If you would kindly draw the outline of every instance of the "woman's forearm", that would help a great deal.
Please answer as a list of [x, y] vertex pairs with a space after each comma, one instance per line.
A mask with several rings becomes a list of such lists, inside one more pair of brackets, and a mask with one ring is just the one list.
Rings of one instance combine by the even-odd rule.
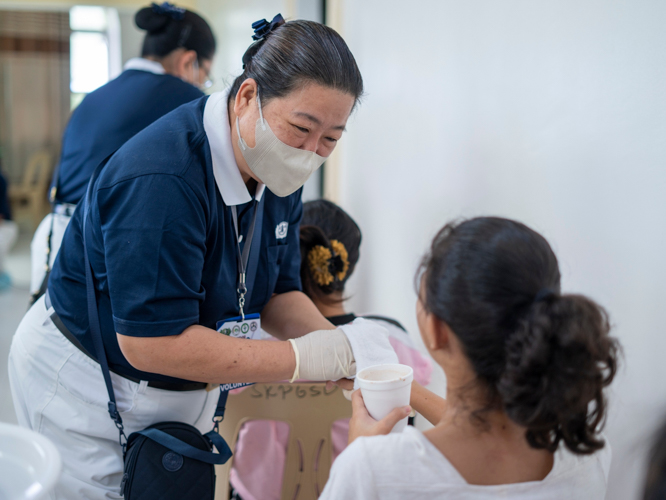
[[300, 337], [316, 330], [331, 330], [336, 329], [319, 311], [312, 301], [304, 293], [295, 291], [273, 296], [264, 308], [261, 314], [262, 329], [281, 340]]
[[130, 364], [139, 370], [194, 381], [214, 383], [258, 382], [270, 382], [292, 378], [295, 368], [295, 357], [291, 345], [287, 342], [282, 342], [239, 339], [227, 336], [206, 327], [195, 325], [188, 328], [180, 335], [163, 337], [131, 337], [117, 334], [119, 344], [122, 352]]
[[[139, 370], [189, 380], [214, 383], [259, 382], [270, 382], [292, 378], [296, 365], [293, 349], [288, 342], [279, 342], [239, 339], [226, 336], [206, 327], [195, 325], [188, 328], [180, 335], [163, 337], [134, 337], [117, 335], [121, 351], [130, 364]], [[299, 337], [316, 330], [331, 330], [336, 328], [324, 318], [309, 298], [301, 292], [289, 292], [284, 294], [274, 295], [262, 311], [262, 328], [281, 340]]]
[[412, 382], [410, 404], [414, 410], [420, 414], [433, 425], [437, 425], [442, 417], [446, 407], [446, 400], [425, 388], [416, 382]]

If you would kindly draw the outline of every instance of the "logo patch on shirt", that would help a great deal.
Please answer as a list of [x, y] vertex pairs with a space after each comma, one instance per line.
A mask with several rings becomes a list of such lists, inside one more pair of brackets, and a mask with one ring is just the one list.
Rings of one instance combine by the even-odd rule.
[[284, 221], [282, 222], [276, 226], [276, 237], [277, 239], [281, 239], [286, 238], [288, 231], [288, 226], [289, 226], [288, 222]]

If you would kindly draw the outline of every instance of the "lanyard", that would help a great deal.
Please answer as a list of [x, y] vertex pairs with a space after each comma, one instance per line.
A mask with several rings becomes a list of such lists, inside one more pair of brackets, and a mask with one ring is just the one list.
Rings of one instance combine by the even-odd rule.
[[245, 319], [244, 309], [245, 301], [245, 296], [247, 292], [246, 277], [247, 266], [258, 212], [258, 203], [256, 198], [253, 205], [254, 212], [253, 216], [246, 240], [243, 247], [242, 252], [240, 246], [240, 237], [238, 223], [237, 207], [234, 205], [231, 206], [232, 216], [236, 238], [238, 271], [239, 275], [239, 285], [237, 291], [239, 299], [239, 309], [243, 322]]

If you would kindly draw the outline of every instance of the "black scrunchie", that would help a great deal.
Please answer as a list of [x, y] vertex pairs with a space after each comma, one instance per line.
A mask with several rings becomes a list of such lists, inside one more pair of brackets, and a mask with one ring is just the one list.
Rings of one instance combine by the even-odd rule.
[[253, 56], [256, 54], [267, 35], [285, 23], [285, 21], [281, 14], [277, 14], [270, 23], [265, 18], [254, 22], [252, 25], [254, 32], [252, 38], [255, 42], [251, 44], [244, 54], [242, 59], [243, 65], [243, 69], [245, 69], [247, 64], [251, 61]]
[[333, 255], [329, 262], [329, 270], [333, 276], [337, 279], [337, 274], [343, 272], [345, 268], [345, 264], [341, 256], [336, 254], [332, 251]]

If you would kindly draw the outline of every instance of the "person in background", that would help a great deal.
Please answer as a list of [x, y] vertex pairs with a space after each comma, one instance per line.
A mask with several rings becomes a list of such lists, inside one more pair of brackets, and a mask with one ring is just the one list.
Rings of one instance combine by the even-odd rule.
[[[362, 235], [357, 223], [341, 208], [328, 200], [317, 200], [304, 203], [300, 234], [301, 265], [300, 274], [304, 292], [331, 323], [337, 326], [353, 322], [357, 316], [345, 309], [345, 287], [359, 260]], [[285, 421], [249, 421], [241, 429], [237, 443], [230, 478], [232, 500], [280, 500], [290, 426]], [[431, 362], [419, 352], [406, 330], [394, 319], [371, 315], [363, 317], [374, 320], [387, 330], [390, 342], [398, 357], [400, 363], [410, 365], [414, 370], [415, 380], [422, 385], [429, 385], [432, 369]], [[348, 441], [349, 418], [334, 423], [331, 435], [334, 460], [346, 448]]]
[[662, 500], [666, 499], [666, 420], [661, 426], [655, 435], [655, 440], [652, 448], [650, 452], [645, 485], [642, 500]]
[[[361, 232], [357, 224], [342, 208], [327, 200], [318, 200], [305, 203], [300, 235], [301, 259], [301, 277], [304, 291], [312, 300], [323, 315], [336, 326], [353, 322], [357, 316], [345, 309], [345, 286], [355, 269], [360, 256]], [[412, 366], [416, 380], [423, 385], [429, 385], [432, 368], [430, 361], [421, 355], [405, 328], [395, 319], [374, 315], [362, 316], [379, 323], [389, 332], [389, 340], [399, 358], [400, 363]]]
[[5, 268], [5, 262], [8, 254], [15, 242], [18, 234], [18, 226], [12, 219], [10, 206], [7, 193], [7, 181], [0, 170], [0, 291], [5, 290], [12, 286], [12, 281], [11, 277]]
[[545, 239], [521, 223], [501, 218], [483, 217], [445, 226], [435, 237], [418, 276], [417, 318], [421, 335], [430, 354], [445, 371], [447, 382], [447, 399], [442, 399], [414, 383], [410, 405], [436, 426], [423, 433], [410, 426], [403, 433], [385, 435], [411, 408], [398, 408], [378, 423], [368, 415], [360, 390], [352, 393], [353, 415], [350, 426], [350, 445], [334, 463], [329, 480], [319, 499], [492, 499], [496, 498], [537, 499], [600, 500], [604, 499], [612, 452], [600, 433], [607, 411], [604, 389], [611, 383], [617, 370], [619, 343], [609, 333], [610, 327], [606, 311], [584, 295], [561, 294], [558, 261]]
[[40, 224], [31, 242], [31, 289], [34, 301], [45, 292], [47, 275], [52, 266], [61, 244], [62, 238], [75, 207], [82, 198], [95, 168], [129, 139], [159, 118], [180, 106], [203, 96], [201, 89], [210, 83], [209, 76], [216, 47], [215, 37], [208, 23], [197, 13], [166, 3], [160, 5], [154, 4], [138, 11], [135, 17], [136, 26], [146, 31], [141, 57], [128, 60], [120, 76], [87, 95], [73, 113], [64, 133], [61, 156], [52, 181], [51, 198], [53, 210]]

